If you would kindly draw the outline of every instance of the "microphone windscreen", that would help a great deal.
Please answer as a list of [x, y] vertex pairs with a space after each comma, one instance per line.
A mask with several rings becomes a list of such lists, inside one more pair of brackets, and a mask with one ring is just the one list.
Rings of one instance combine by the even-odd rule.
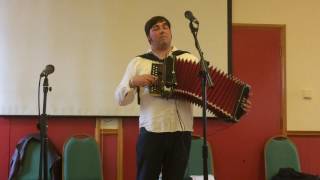
[[192, 12], [188, 10], [189, 11], [185, 11], [185, 17], [189, 19], [192, 17], [193, 17], [193, 16]]
[[46, 66], [46, 70], [48, 74], [49, 74], [53, 73], [55, 68], [54, 67], [54, 66], [50, 64]]

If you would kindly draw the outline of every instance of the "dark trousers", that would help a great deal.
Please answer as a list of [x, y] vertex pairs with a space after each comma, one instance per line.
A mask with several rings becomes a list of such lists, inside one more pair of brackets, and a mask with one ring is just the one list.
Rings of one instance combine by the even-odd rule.
[[189, 158], [189, 154], [191, 141], [191, 132], [178, 132], [158, 133], [148, 132], [145, 128], [141, 128], [136, 148], [137, 152], [137, 180], [158, 180], [160, 172], [162, 173], [162, 180], [183, 180], [184, 175], [187, 164]]

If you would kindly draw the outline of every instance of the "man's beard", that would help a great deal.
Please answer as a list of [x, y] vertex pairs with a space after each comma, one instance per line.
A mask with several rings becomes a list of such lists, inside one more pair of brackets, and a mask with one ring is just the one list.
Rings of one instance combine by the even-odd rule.
[[158, 46], [159, 49], [164, 50], [168, 49], [170, 46], [171, 45], [170, 42], [166, 41], [160, 41], [157, 46]]

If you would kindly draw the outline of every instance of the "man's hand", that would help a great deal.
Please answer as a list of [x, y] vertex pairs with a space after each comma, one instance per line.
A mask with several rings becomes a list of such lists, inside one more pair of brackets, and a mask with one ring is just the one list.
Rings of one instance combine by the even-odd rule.
[[143, 75], [139, 75], [135, 76], [130, 80], [129, 85], [132, 88], [138, 87], [149, 86], [155, 83], [157, 79], [158, 78], [154, 76], [149, 74], [145, 74]]
[[250, 100], [248, 99], [243, 99], [242, 101], [242, 105], [241, 105], [244, 111], [248, 112], [252, 107], [252, 104]]

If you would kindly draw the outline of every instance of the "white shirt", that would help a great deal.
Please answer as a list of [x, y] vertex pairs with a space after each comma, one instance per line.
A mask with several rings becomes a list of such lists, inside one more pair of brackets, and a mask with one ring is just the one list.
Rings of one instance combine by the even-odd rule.
[[[139, 127], [145, 127], [147, 131], [156, 132], [165, 132], [188, 131], [193, 131], [193, 118], [192, 105], [188, 102], [183, 100], [173, 99], [168, 99], [160, 97], [151, 96], [149, 93], [149, 87], [140, 87], [140, 108]], [[129, 81], [136, 75], [151, 74], [151, 66], [154, 62], [151, 60], [145, 59], [141, 57], [136, 57], [131, 60], [127, 67], [126, 71], [120, 83], [116, 89], [115, 98], [119, 105], [127, 105], [133, 102], [136, 92], [136, 88], [130, 88]], [[176, 57], [197, 61], [197, 58], [191, 54], [185, 53]], [[172, 51], [178, 50], [175, 47]]]

